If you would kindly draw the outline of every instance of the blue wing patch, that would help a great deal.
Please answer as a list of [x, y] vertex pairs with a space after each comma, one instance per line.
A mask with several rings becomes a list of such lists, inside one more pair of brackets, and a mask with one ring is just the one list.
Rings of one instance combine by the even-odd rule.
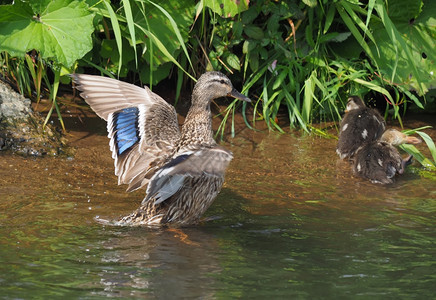
[[139, 132], [138, 125], [139, 109], [136, 107], [131, 107], [118, 111], [113, 114], [113, 124], [114, 140], [116, 147], [118, 155], [121, 155], [134, 145], [139, 141]]

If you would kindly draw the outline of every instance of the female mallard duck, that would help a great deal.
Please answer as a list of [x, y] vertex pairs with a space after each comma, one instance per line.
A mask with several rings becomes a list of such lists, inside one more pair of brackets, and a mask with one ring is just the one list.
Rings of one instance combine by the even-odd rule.
[[352, 158], [358, 148], [364, 143], [374, 141], [378, 139], [382, 135], [385, 130], [386, 124], [379, 112], [375, 109], [366, 107], [362, 99], [356, 96], [352, 96], [348, 100], [343, 120], [341, 122], [338, 142], [336, 151], [341, 159], [347, 158]]
[[421, 142], [421, 140], [415, 137], [408, 136], [405, 134], [394, 129], [387, 129], [377, 141], [366, 143], [357, 150], [354, 157], [354, 162], [353, 169], [354, 173], [375, 183], [388, 184], [393, 182], [393, 177], [397, 174], [403, 174], [405, 167], [410, 161], [412, 157], [410, 156], [404, 160], [402, 158], [395, 146], [407, 143], [416, 144]]
[[181, 130], [179, 128], [175, 108], [146, 87], [142, 88], [113, 79], [99, 76], [74, 74], [72, 77], [80, 94], [96, 113], [100, 117], [107, 121], [108, 136], [119, 184], [128, 184], [127, 192], [147, 186], [147, 194], [139, 209], [115, 223], [121, 225], [155, 225], [172, 224], [177, 226], [197, 223], [203, 214], [211, 204], [221, 189], [226, 169], [233, 157], [231, 152], [218, 145], [213, 138], [210, 104], [213, 99], [228, 96], [249, 102], [251, 100], [236, 90], [229, 79], [220, 72], [207, 72], [200, 77], [193, 90], [191, 106]]

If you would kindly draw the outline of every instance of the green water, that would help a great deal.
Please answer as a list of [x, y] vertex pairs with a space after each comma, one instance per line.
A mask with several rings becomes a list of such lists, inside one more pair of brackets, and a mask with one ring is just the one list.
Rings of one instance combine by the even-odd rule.
[[64, 297], [68, 299], [123, 298], [171, 299], [177, 298], [340, 299], [434, 299], [436, 295], [436, 181], [419, 176], [420, 167], [415, 164], [391, 186], [378, 186], [353, 177], [349, 165], [336, 159], [335, 141], [311, 137], [245, 132], [224, 145], [233, 151], [235, 157], [228, 171], [223, 190], [207, 213], [207, 220], [197, 226], [176, 230], [103, 226], [95, 221], [95, 217], [114, 218], [130, 213], [138, 206], [144, 195], [143, 191], [126, 194], [123, 186], [117, 186], [106, 136], [80, 132], [71, 138], [78, 150], [74, 159], [61, 158], [27, 159], [8, 154], [0, 154], [0, 299], [48, 299]]

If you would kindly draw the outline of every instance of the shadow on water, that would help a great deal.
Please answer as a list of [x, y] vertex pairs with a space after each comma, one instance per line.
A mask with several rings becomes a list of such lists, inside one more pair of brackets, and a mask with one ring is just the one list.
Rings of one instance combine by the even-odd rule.
[[436, 223], [436, 190], [434, 181], [418, 176], [416, 164], [390, 186], [375, 185], [353, 177], [348, 163], [336, 160], [335, 141], [308, 136], [269, 134], [246, 130], [224, 145], [235, 153], [226, 177], [224, 188], [206, 215], [206, 221], [196, 226], [177, 230], [102, 226], [94, 221], [94, 217], [115, 218], [129, 213], [137, 207], [144, 196], [143, 191], [126, 194], [124, 186], [117, 186], [106, 138], [97, 122], [98, 134], [81, 131], [73, 132], [70, 139], [77, 150], [75, 158], [54, 158], [34, 159], [0, 154], [0, 294], [4, 298], [41, 298], [65, 296], [76, 298], [110, 297], [121, 298], [255, 298], [276, 297], [321, 298], [348, 298], [354, 296], [383, 298], [434, 298]]

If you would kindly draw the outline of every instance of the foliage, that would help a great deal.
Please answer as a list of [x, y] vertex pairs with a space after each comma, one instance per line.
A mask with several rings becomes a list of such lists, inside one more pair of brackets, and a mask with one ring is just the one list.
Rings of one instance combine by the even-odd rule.
[[72, 66], [75, 61], [80, 58], [92, 49], [91, 34], [94, 30], [92, 22], [94, 16], [89, 12], [85, 3], [71, 0], [57, 0], [44, 3], [40, 1], [27, 2], [21, 1], [15, 1], [14, 5], [10, 5], [0, 6], [0, 38], [1, 50], [9, 53], [10, 55], [23, 57], [30, 50], [37, 49], [44, 60], [52, 60], [61, 65], [68, 67]]
[[[386, 115], [393, 109], [394, 117], [401, 121], [400, 107], [410, 101], [422, 108], [425, 103], [420, 96], [435, 85], [434, 68], [435, 4], [428, 0], [403, 0], [393, 1], [371, 0], [365, 3], [350, 0], [328, 1], [280, 1], [260, 0], [255, 2], [226, 0], [215, 1], [201, 0], [197, 4], [188, 0], [156, 2], [148, 0], [123, 0], [113, 4], [103, 0], [65, 0], [28, 2], [21, 0], [11, 5], [0, 5], [0, 38], [3, 61], [6, 65], [15, 59], [22, 73], [49, 67], [54, 73], [55, 80], [61, 75], [59, 66], [70, 68], [76, 59], [78, 71], [91, 67], [110, 76], [129, 77], [129, 80], [154, 85], [171, 74], [174, 65], [178, 67], [177, 86], [179, 93], [184, 76], [195, 77], [205, 70], [221, 70], [232, 74], [232, 80], [255, 100], [253, 116], [249, 115], [244, 103], [244, 114], [247, 125], [252, 126], [260, 119], [265, 121], [270, 129], [282, 130], [276, 121], [279, 115], [285, 113], [292, 128], [298, 126], [306, 130], [312, 121], [338, 120], [348, 94], [369, 95], [382, 95], [387, 102]], [[37, 72], [11, 76], [20, 82], [35, 82], [35, 78], [42, 78]], [[232, 103], [224, 113], [225, 119], [234, 113], [237, 103]], [[26, 53], [35, 63], [32, 69], [27, 62]], [[51, 90], [56, 91], [56, 83]]]
[[414, 145], [406, 144], [400, 146], [404, 151], [411, 155], [421, 163], [425, 168], [429, 170], [436, 171], [436, 147], [434, 142], [429, 135], [421, 131], [422, 130], [430, 127], [428, 126], [412, 130], [403, 131], [407, 134], [417, 134], [423, 139], [427, 146], [430, 151], [431, 157], [432, 155], [432, 160], [424, 156]]
[[[243, 90], [257, 100], [252, 118], [245, 112], [247, 126], [262, 118], [271, 129], [281, 130], [276, 121], [283, 111], [287, 116], [291, 127], [299, 126], [307, 130], [307, 125], [316, 120], [339, 119], [345, 100], [350, 93], [364, 95], [372, 91], [372, 95], [382, 94], [387, 104], [386, 115], [392, 107], [394, 115], [401, 122], [400, 106], [410, 100], [420, 107], [425, 103], [412, 92], [422, 94], [435, 85], [434, 68], [435, 19], [432, 14], [436, 7], [431, 1], [409, 0], [390, 1], [372, 0], [365, 4], [354, 1], [280, 1], [260, 0], [255, 2], [225, 0], [217, 1], [201, 0], [196, 4], [189, 0], [157, 2], [146, 0], [122, 1], [118, 4], [111, 4], [107, 1], [87, 0], [89, 7], [83, 1], [67, 0], [31, 2], [18, 1], [13, 5], [0, 6], [2, 12], [0, 20], [4, 25], [0, 30], [1, 49], [10, 55], [23, 59], [29, 50], [38, 50], [30, 55], [43, 61], [42, 66], [49, 66], [59, 76], [59, 66], [71, 67], [73, 62], [83, 57], [76, 66], [80, 69], [92, 67], [112, 76], [127, 77], [152, 85], [169, 76], [174, 64], [179, 67], [177, 88], [180, 93], [183, 74], [193, 79], [206, 69], [222, 70], [233, 74], [233, 81], [243, 85]], [[227, 117], [238, 105], [233, 102], [224, 113]], [[36, 36], [29, 39], [30, 31]]]
[[[0, 42], [3, 61], [8, 60], [7, 55], [19, 57], [18, 65], [23, 65], [23, 57], [27, 62], [28, 70], [32, 76], [35, 87], [39, 94], [41, 83], [43, 64], [50, 67], [54, 74], [53, 84], [49, 84], [51, 94], [52, 106], [46, 120], [45, 125], [55, 107], [63, 127], [62, 119], [56, 99], [62, 67], [71, 67], [74, 62], [92, 49], [91, 34], [94, 30], [92, 22], [94, 16], [89, 12], [85, 3], [71, 0], [39, 1], [29, 2], [18, 0], [12, 5], [0, 5]], [[39, 59], [36, 63], [38, 72], [33, 72], [32, 62], [27, 53], [32, 50], [37, 50], [39, 54], [32, 57]], [[20, 79], [26, 78], [25, 74], [19, 74]], [[25, 73], [25, 68], [18, 72]]]
[[[182, 50], [189, 63], [189, 57], [185, 42], [187, 41], [189, 28], [193, 21], [192, 17], [194, 13], [195, 4], [187, 0], [158, 3], [150, 1], [131, 1], [124, 0], [119, 7], [114, 7], [107, 2], [101, 0], [89, 8], [96, 13], [98, 22], [96, 26], [97, 32], [104, 33], [94, 35], [94, 51], [86, 56], [79, 66], [86, 67], [92, 64], [99, 66], [108, 71], [121, 77], [131, 75], [150, 85], [156, 84], [170, 74], [172, 64], [184, 69], [176, 59]], [[110, 21], [111, 27], [109, 27], [108, 20]]]
[[[313, 130], [311, 123], [315, 121], [339, 120], [346, 100], [350, 94], [373, 97], [382, 96], [386, 103], [385, 117], [391, 113], [402, 124], [400, 107], [406, 109], [409, 101], [424, 109], [425, 98], [420, 97], [436, 86], [435, 68], [436, 2], [429, 0], [370, 0], [364, 3], [352, 0], [260, 1], [200, 0], [197, 4], [189, 0], [155, 2], [150, 0], [124, 0], [112, 3], [107, 0], [44, 0], [32, 1], [16, 0], [13, 5], [0, 5], [0, 60], [3, 76], [15, 82], [21, 92], [30, 96], [34, 89], [38, 103], [44, 82], [50, 93], [52, 104], [46, 122], [55, 108], [63, 127], [59, 106], [56, 100], [57, 89], [65, 74], [91, 68], [112, 77], [129, 77], [129, 81], [140, 81], [152, 86], [172, 74], [173, 66], [177, 67], [177, 98], [185, 77], [194, 79], [205, 70], [220, 70], [232, 74], [232, 81], [255, 101], [251, 109], [243, 102], [242, 113], [247, 126], [254, 129], [256, 121], [263, 120], [270, 129], [283, 131], [277, 119], [285, 114], [291, 128], [299, 127], [307, 131]], [[434, 161], [424, 158], [413, 146], [404, 146], [405, 150], [416, 155], [423, 165], [429, 166], [436, 160], [434, 143], [425, 133], [417, 131], [426, 142]], [[223, 121], [218, 131], [222, 136], [227, 120], [232, 118], [232, 134], [234, 134], [234, 114], [240, 102], [232, 101], [223, 112]]]
[[209, 8], [215, 13], [219, 15], [224, 18], [233, 17], [238, 14], [248, 9], [248, 1], [244, 1], [218, 0], [203, 0], [198, 4], [201, 8], [205, 6]]
[[[269, 127], [279, 129], [275, 121], [284, 108], [292, 127], [299, 126], [305, 129], [313, 120], [339, 119], [341, 110], [349, 94], [365, 95], [370, 92], [374, 95], [383, 95], [387, 104], [386, 115], [392, 107], [394, 116], [401, 122], [400, 107], [409, 99], [423, 109], [423, 101], [412, 92], [416, 91], [422, 95], [435, 84], [433, 54], [435, 29], [432, 14], [436, 9], [429, 1], [390, 1], [387, 8], [383, 1], [374, 0], [365, 5], [354, 1], [306, 1], [306, 5], [291, 1], [271, 1], [265, 0], [256, 2], [234, 19], [222, 18], [210, 13], [211, 31], [202, 47], [209, 53], [208, 60], [212, 68], [225, 70], [246, 81], [243, 89], [258, 98], [252, 120], [246, 119], [247, 124], [255, 121], [259, 117], [266, 121]], [[413, 12], [399, 13], [405, 4], [415, 8]], [[416, 17], [407, 30], [403, 24], [408, 24], [412, 13]], [[423, 2], [428, 11], [421, 10]], [[237, 106], [232, 103], [228, 109], [233, 109]], [[421, 43], [414, 45], [418, 36]], [[231, 112], [225, 111], [227, 117]]]
[[[435, 49], [436, 45], [435, 36], [436, 38], [436, 17], [434, 13], [436, 10], [436, 2], [432, 1], [401, 1], [397, 2], [392, 0], [387, 3], [386, 9], [381, 3], [376, 3], [375, 9], [381, 17], [382, 24], [376, 20], [373, 21], [374, 35], [375, 45], [372, 45], [373, 53], [376, 46], [380, 51], [380, 55], [377, 59], [381, 71], [386, 74], [385, 78], [394, 84], [400, 85], [410, 90], [415, 90], [422, 95], [427, 92], [429, 88], [436, 86], [436, 77], [431, 74], [435, 71], [434, 63], [436, 59]], [[383, 24], [386, 30], [379, 30]]]
[[[424, 7], [429, 9], [423, 14], [423, 1], [390, 1], [386, 7], [382, 1], [369, 1], [367, 5], [352, 1], [325, 1], [313, 2], [298, 5], [296, 1], [265, 1], [256, 2], [234, 19], [216, 17], [215, 13], [209, 13], [211, 27], [201, 48], [206, 49], [209, 68], [225, 70], [245, 79], [244, 92], [257, 96], [252, 119], [247, 119], [246, 104], [243, 104], [243, 115], [249, 128], [259, 118], [263, 119], [270, 129], [283, 130], [276, 122], [283, 109], [291, 127], [298, 126], [309, 131], [311, 121], [340, 120], [343, 104], [350, 94], [364, 95], [369, 93], [382, 95], [386, 101], [386, 116], [393, 107], [393, 114], [401, 124], [400, 105], [406, 106], [407, 98], [423, 109], [423, 103], [412, 91], [421, 96], [436, 84], [434, 74], [435, 68], [434, 61], [435, 35], [434, 18], [435, 6], [426, 0]], [[223, 113], [223, 121], [218, 132], [222, 137], [227, 119], [233, 115], [239, 102], [233, 101]], [[415, 148], [414, 153], [425, 166], [429, 161]], [[426, 138], [427, 145], [433, 154], [431, 138]], [[411, 10], [400, 9], [405, 5], [411, 5]], [[235, 127], [232, 121], [232, 135]], [[418, 132], [421, 136], [426, 133]]]
[[[151, 85], [155, 84], [168, 76], [173, 63], [183, 70], [176, 58], [182, 49], [188, 62], [192, 66], [185, 43], [188, 37], [188, 30], [193, 21], [194, 3], [187, 0], [182, 0], [175, 3], [166, 2], [159, 5], [151, 1], [122, 1], [119, 7], [115, 7], [106, 1], [88, 1], [89, 7], [84, 1], [66, 0], [47, 1], [41, 0], [30, 3], [20, 0], [11, 5], [0, 5], [0, 33], [2, 74], [16, 83], [20, 90], [29, 94], [32, 82], [39, 97], [42, 79], [47, 83], [53, 104], [47, 116], [46, 123], [55, 108], [63, 127], [62, 119], [56, 97], [58, 87], [63, 75], [70, 73], [76, 68], [84, 68], [93, 67], [110, 76], [114, 74], [124, 77], [129, 75]], [[47, 67], [52, 71], [47, 77]], [[72, 66], [80, 58], [78, 65]]]

